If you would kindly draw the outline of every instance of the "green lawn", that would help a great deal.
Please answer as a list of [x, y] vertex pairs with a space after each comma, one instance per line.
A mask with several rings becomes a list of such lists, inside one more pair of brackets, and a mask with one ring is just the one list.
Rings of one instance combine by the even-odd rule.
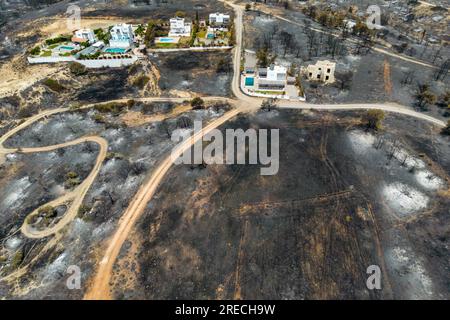
[[200, 30], [197, 34], [197, 38], [205, 38], [206, 36], [207, 30]]
[[257, 93], [269, 95], [283, 95], [286, 93], [283, 91], [268, 91], [256, 90], [258, 91], [254, 91]]
[[173, 43], [157, 43], [156, 46], [156, 48], [177, 48], [177, 44]]
[[41, 54], [42, 57], [48, 57], [52, 55], [52, 52], [50, 51], [43, 51]]

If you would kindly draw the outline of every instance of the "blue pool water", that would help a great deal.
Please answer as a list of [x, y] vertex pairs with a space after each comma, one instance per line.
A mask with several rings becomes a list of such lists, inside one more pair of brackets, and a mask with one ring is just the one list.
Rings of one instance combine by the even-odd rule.
[[245, 80], [245, 86], [254, 86], [254, 78], [252, 77], [247, 77]]
[[68, 46], [61, 46], [58, 48], [65, 50], [71, 51], [75, 49], [74, 47]]
[[175, 40], [172, 38], [159, 38], [159, 40], [158, 38], [159, 42], [172, 42]]
[[126, 51], [126, 49], [120, 48], [107, 48], [105, 51], [105, 52], [110, 53], [125, 53]]

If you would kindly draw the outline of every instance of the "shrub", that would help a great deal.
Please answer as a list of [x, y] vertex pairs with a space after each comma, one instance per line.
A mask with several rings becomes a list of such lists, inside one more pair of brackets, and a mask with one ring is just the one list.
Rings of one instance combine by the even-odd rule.
[[137, 87], [141, 89], [143, 89], [147, 84], [150, 80], [150, 78], [144, 75], [140, 75], [134, 80], [132, 84]]
[[364, 122], [366, 122], [367, 127], [373, 129], [378, 130], [382, 128], [382, 121], [385, 117], [385, 115], [384, 111], [378, 109], [368, 110], [364, 117]]
[[86, 74], [87, 70], [85, 66], [77, 62], [74, 62], [69, 65], [69, 68], [72, 74], [74, 74], [77, 76], [83, 75]]
[[450, 120], [448, 120], [447, 125], [446, 127], [442, 129], [441, 133], [445, 135], [450, 135]]
[[53, 91], [56, 92], [60, 92], [64, 90], [65, 89], [63, 85], [62, 85], [56, 80], [49, 78], [48, 78], [44, 80], [43, 84]]
[[66, 189], [70, 189], [75, 187], [76, 186], [80, 184], [80, 179], [78, 178], [74, 178], [72, 179], [68, 179], [64, 182], [64, 186]]
[[23, 252], [20, 248], [14, 255], [11, 261], [10, 267], [11, 269], [15, 269], [19, 267], [22, 262], [24, 258], [23, 253]]
[[104, 116], [101, 115], [101, 114], [97, 114], [93, 116], [93, 120], [98, 123], [104, 123], [106, 122]]
[[65, 188], [69, 189], [74, 187], [80, 184], [80, 179], [77, 173], [72, 171], [73, 172], [68, 172], [65, 177], [66, 179], [64, 184], [65, 186]]
[[38, 214], [43, 217], [46, 218], [50, 218], [55, 217], [57, 213], [54, 207], [48, 205], [44, 207], [43, 207], [38, 210]]
[[70, 41], [71, 40], [71, 36], [67, 35], [61, 35], [55, 38], [49, 39], [48, 38], [45, 42], [47, 46], [48, 46], [59, 43], [66, 41]]
[[77, 217], [78, 215], [78, 218], [82, 219], [86, 219], [85, 215], [90, 212], [92, 208], [90, 206], [82, 205], [81, 205], [78, 210]]
[[117, 115], [121, 113], [125, 107], [125, 104], [121, 103], [113, 102], [109, 103], [96, 105], [95, 104], [94, 109], [102, 113], [111, 113], [115, 115]]
[[204, 107], [204, 101], [203, 99], [199, 97], [194, 97], [196, 98], [192, 99], [190, 103], [194, 110], [197, 109], [203, 109]]
[[39, 55], [41, 50], [39, 46], [38, 46], [34, 47], [34, 48], [30, 50], [30, 54], [33, 55]]
[[132, 108], [135, 104], [135, 100], [131, 99], [127, 101], [127, 107], [128, 109]]

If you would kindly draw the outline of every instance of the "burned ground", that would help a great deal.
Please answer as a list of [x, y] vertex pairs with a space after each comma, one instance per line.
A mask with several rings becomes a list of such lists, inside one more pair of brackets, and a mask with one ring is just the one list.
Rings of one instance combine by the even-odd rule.
[[231, 95], [232, 63], [231, 54], [228, 52], [175, 52], [171, 53], [157, 54], [150, 58], [155, 64], [159, 70], [161, 77], [158, 84], [163, 91], [170, 94], [170, 90], [195, 92], [203, 95], [226, 96]]
[[[24, 155], [16, 153], [7, 156], [5, 163], [0, 166], [2, 217], [0, 256], [0, 272], [2, 277], [25, 267], [28, 272], [20, 277], [20, 282], [0, 281], [0, 291], [3, 297], [12, 298], [52, 299], [59, 298], [81, 299], [98, 257], [102, 251], [102, 243], [113, 231], [118, 220], [134, 194], [159, 161], [169, 155], [174, 143], [168, 134], [182, 125], [198, 120], [206, 122], [223, 114], [231, 106], [218, 102], [206, 109], [196, 110], [185, 108], [183, 114], [171, 113], [180, 106], [172, 103], [137, 103], [129, 110], [123, 110], [123, 114], [115, 115], [92, 110], [77, 110], [52, 116], [21, 131], [5, 143], [13, 147], [28, 147], [47, 146], [73, 140], [86, 135], [100, 135], [109, 142], [108, 153], [97, 178], [87, 194], [77, 216], [62, 233], [40, 240], [26, 239], [18, 230], [26, 217], [32, 210], [65, 193], [62, 180], [68, 172], [76, 172], [82, 181], [90, 171], [95, 161], [98, 147], [94, 144], [83, 144], [49, 153]], [[83, 271], [83, 290], [70, 290], [65, 286], [66, 270], [69, 265], [78, 265]], [[123, 119], [128, 112], [151, 118], [139, 125], [131, 126], [125, 125]], [[98, 114], [103, 117], [101, 122], [96, 121]]]
[[[132, 236], [133, 246], [124, 247], [115, 268], [114, 293], [117, 298], [186, 299], [242, 298], [247, 299], [355, 298], [361, 299], [400, 298], [448, 298], [450, 294], [445, 283], [449, 265], [447, 261], [450, 230], [448, 226], [448, 186], [449, 146], [447, 138], [439, 136], [436, 129], [408, 118], [390, 115], [385, 122], [385, 130], [379, 133], [368, 132], [361, 126], [358, 114], [352, 113], [319, 114], [307, 111], [273, 111], [236, 119], [222, 128], [280, 128], [280, 170], [276, 176], [260, 176], [259, 166], [240, 165], [174, 166], [151, 203]], [[379, 265], [382, 271], [382, 291], [369, 291], [366, 286], [366, 268], [371, 265]]]

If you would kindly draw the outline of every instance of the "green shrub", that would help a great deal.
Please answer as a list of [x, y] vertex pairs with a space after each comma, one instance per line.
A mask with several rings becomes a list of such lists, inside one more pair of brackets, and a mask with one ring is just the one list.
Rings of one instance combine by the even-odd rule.
[[132, 84], [137, 87], [141, 89], [143, 89], [147, 84], [150, 80], [150, 78], [144, 75], [139, 75], [141, 76], [136, 77]]
[[101, 115], [101, 114], [97, 114], [93, 116], [93, 120], [98, 123], [105, 123], [106, 121], [104, 117], [104, 116]]
[[30, 50], [30, 54], [33, 55], [39, 55], [41, 50], [39, 46], [38, 46], [34, 47], [34, 48]]
[[111, 103], [99, 104], [94, 106], [94, 109], [102, 113], [112, 113], [113, 115], [117, 115], [121, 113], [125, 107], [126, 105], [122, 103], [112, 102]]
[[446, 135], [450, 135], [450, 120], [448, 120], [447, 123], [446, 127], [441, 130], [442, 134]]
[[45, 42], [47, 46], [48, 46], [59, 43], [66, 41], [70, 41], [71, 40], [71, 36], [69, 35], [61, 35], [55, 38], [49, 39], [48, 38]]
[[82, 205], [81, 205], [78, 210], [77, 216], [81, 219], [85, 219], [86, 218], [85, 215], [89, 212], [90, 212], [92, 208], [90, 206]]
[[38, 210], [38, 214], [43, 217], [46, 218], [50, 218], [55, 217], [57, 213], [54, 207], [53, 207], [49, 205], [44, 207], [43, 207]]
[[385, 115], [384, 111], [377, 109], [373, 109], [368, 111], [367, 112], [363, 118], [366, 123], [367, 127], [373, 129], [378, 130], [382, 128], [382, 121], [384, 120], [385, 116]]
[[23, 252], [20, 248], [14, 255], [11, 261], [10, 268], [13, 270], [19, 267], [22, 262], [24, 258]]
[[60, 92], [64, 90], [66, 88], [62, 85], [56, 80], [49, 78], [48, 78], [44, 80], [43, 84], [53, 91], [56, 92]]
[[195, 109], [203, 109], [204, 107], [204, 101], [203, 99], [199, 97], [194, 97], [196, 98], [192, 99], [190, 103], [194, 110]]
[[74, 62], [69, 65], [69, 68], [72, 74], [74, 74], [77, 76], [83, 75], [86, 74], [87, 70], [85, 66], [77, 62]]

